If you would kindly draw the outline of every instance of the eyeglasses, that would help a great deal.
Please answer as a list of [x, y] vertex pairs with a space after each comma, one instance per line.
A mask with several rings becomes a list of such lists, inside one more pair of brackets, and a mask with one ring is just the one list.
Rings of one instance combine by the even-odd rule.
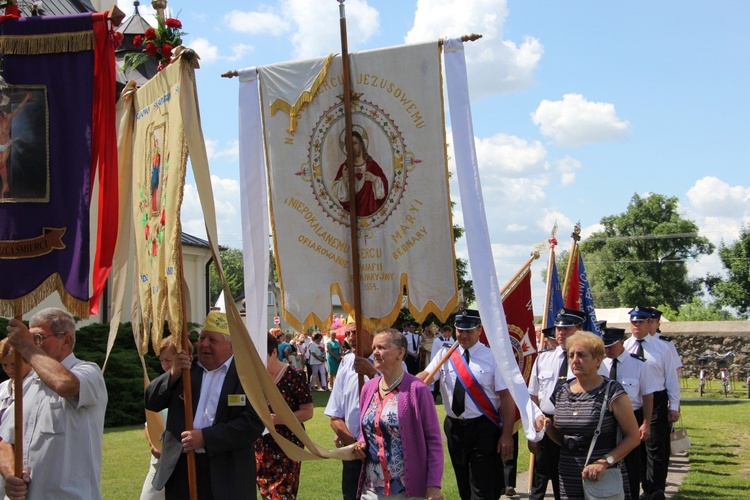
[[39, 333], [33, 335], [33, 338], [36, 344], [39, 346], [44, 342], [47, 338], [52, 337], [60, 338], [65, 335], [65, 333], [57, 334], [52, 334], [46, 335]]

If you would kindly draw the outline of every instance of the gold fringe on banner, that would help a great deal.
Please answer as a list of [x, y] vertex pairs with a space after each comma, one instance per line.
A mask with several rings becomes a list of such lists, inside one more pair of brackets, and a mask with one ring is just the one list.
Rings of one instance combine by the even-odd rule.
[[297, 122], [295, 117], [304, 106], [312, 101], [318, 89], [325, 79], [332, 60], [335, 54], [328, 54], [323, 68], [309, 89], [303, 92], [295, 103], [287, 103], [281, 99], [277, 99], [271, 104], [270, 109], [271, 115], [275, 115], [276, 111], [281, 110], [289, 114], [290, 120], [290, 127], [289, 132], [292, 133], [295, 131]]
[[12, 35], [0, 36], [0, 53], [11, 55], [38, 55], [59, 53], [78, 52], [93, 50], [95, 42], [93, 31], [82, 31], [80, 32], [73, 32], [39, 35]]
[[64, 306], [71, 314], [77, 317], [85, 319], [89, 317], [89, 305], [88, 301], [82, 301], [70, 295], [66, 290], [58, 273], [56, 273], [51, 275], [34, 290], [24, 296], [9, 300], [5, 299], [0, 300], [0, 315], [9, 317], [22, 315], [28, 312], [54, 292], [57, 291]]

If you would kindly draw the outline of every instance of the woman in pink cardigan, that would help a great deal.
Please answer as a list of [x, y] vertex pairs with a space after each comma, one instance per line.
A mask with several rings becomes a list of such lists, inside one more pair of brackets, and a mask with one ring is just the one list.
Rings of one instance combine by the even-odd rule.
[[444, 457], [441, 431], [432, 395], [428, 387], [420, 380], [404, 371], [402, 363], [407, 347], [405, 337], [395, 329], [378, 330], [373, 341], [373, 357], [375, 366], [382, 375], [367, 382], [362, 389], [360, 403], [361, 432], [354, 452], [364, 463], [360, 477], [359, 493], [364, 500], [387, 498], [424, 498], [432, 500], [442, 500], [441, 481], [443, 473]]

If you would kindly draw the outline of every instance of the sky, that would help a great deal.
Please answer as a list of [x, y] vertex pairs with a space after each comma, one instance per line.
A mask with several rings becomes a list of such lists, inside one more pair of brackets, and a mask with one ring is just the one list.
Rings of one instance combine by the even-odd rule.
[[[599, 229], [601, 218], [625, 212], [632, 196], [655, 193], [679, 199], [680, 214], [698, 224], [701, 234], [717, 245], [736, 242], [742, 225], [750, 225], [750, 173], [747, 146], [750, 142], [750, 1], [701, 2], [697, 0], [625, 1], [609, 0], [345, 0], [349, 52], [479, 33], [484, 37], [465, 46], [477, 156], [497, 276], [502, 286], [528, 261], [533, 244], [547, 240], [557, 222], [558, 251], [570, 249], [573, 225], [580, 221], [583, 239]], [[170, 0], [168, 9], [183, 22], [186, 44], [201, 56], [201, 68], [196, 71], [203, 129], [209, 156], [221, 246], [242, 247], [239, 182], [238, 79], [221, 78], [222, 72], [341, 52], [338, 0], [225, 1]], [[182, 213], [183, 229], [192, 235], [206, 237], [194, 181], [188, 176]], [[544, 293], [542, 274], [547, 262], [545, 254], [531, 266], [534, 311], [541, 315]], [[692, 277], [721, 272], [722, 266], [716, 253], [687, 263]], [[455, 224], [464, 225], [455, 174], [451, 183]], [[145, 0], [138, 11], [153, 23], [151, 3]], [[133, 1], [118, 0], [118, 6], [129, 16], [133, 11]], [[455, 245], [458, 257], [468, 256], [464, 238]]]

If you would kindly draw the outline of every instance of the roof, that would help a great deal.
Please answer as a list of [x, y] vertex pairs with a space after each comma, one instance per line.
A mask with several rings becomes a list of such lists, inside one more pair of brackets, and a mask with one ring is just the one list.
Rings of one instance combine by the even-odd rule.
[[209, 243], [208, 241], [189, 234], [183, 232], [181, 237], [181, 241], [183, 245], [187, 245], [191, 246], [209, 248]]
[[[89, 0], [44, 0], [42, 4], [43, 12], [45, 16], [51, 16], [75, 14], [79, 14], [89, 12], [95, 12], [96, 10]], [[24, 17], [31, 17], [31, 5], [24, 2], [19, 2], [19, 9]]]
[[[185, 245], [197, 247], [210, 248], [209, 242], [201, 238], [183, 232], [181, 237], [181, 241], [183, 245]], [[220, 251], [229, 249], [228, 247], [221, 245], [217, 245]]]
[[124, 20], [116, 30], [124, 35], [123, 44], [116, 49], [116, 59], [118, 91], [121, 91], [123, 86], [133, 79], [138, 87], [143, 85], [157, 74], [157, 68], [158, 64], [155, 59], [150, 58], [136, 68], [123, 69], [125, 62], [125, 55], [129, 53], [137, 53], [142, 52], [142, 48], [134, 46], [133, 41], [135, 36], [144, 34], [147, 29], [153, 27], [141, 16], [138, 8], [140, 4], [139, 0], [133, 1], [134, 9], [133, 15]]

